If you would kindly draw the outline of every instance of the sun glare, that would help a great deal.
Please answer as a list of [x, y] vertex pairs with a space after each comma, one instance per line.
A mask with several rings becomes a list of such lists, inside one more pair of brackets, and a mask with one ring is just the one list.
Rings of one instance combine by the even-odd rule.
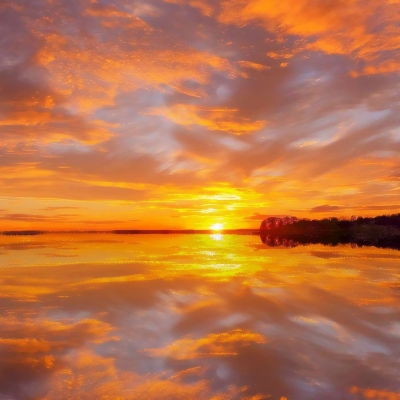
[[213, 239], [215, 241], [221, 241], [223, 238], [223, 234], [219, 233], [214, 233], [210, 235], [211, 239]]
[[221, 223], [216, 223], [212, 225], [211, 224], [210, 229], [213, 231], [217, 232], [223, 230], [224, 225]]

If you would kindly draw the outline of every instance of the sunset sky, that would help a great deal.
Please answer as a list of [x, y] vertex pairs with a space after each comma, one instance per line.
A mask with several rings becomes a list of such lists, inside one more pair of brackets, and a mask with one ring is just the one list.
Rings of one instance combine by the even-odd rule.
[[0, 229], [53, 229], [208, 228], [215, 225], [226, 228], [257, 227], [264, 215], [292, 215], [316, 218], [328, 216], [373, 215], [400, 212], [400, 54], [400, 0], [21, 0], [3, 0], [0, 5]]

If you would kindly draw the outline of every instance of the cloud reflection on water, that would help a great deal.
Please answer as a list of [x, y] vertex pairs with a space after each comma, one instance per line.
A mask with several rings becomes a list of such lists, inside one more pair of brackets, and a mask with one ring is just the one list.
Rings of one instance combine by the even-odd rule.
[[0, 397], [7, 399], [170, 399], [239, 400], [284, 399], [295, 400], [380, 399], [397, 400], [400, 395], [400, 350], [399, 252], [395, 250], [338, 246], [334, 248], [318, 245], [290, 248], [259, 248], [257, 237], [225, 235], [218, 239], [205, 235], [141, 235], [118, 237], [111, 235], [83, 235], [74, 237], [49, 235], [29, 238], [2, 237], [0, 280], [2, 287], [0, 298], [1, 321], [0, 334]]

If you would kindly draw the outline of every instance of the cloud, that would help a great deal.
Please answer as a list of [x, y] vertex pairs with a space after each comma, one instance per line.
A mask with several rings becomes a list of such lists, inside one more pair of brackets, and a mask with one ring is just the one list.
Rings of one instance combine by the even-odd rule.
[[94, 143], [106, 140], [110, 135], [107, 124], [94, 120], [89, 122], [81, 115], [68, 111], [65, 105], [65, 98], [55, 92], [37, 77], [34, 72], [30, 78], [27, 72], [31, 67], [25, 64], [16, 67], [0, 70], [0, 109], [2, 113], [0, 124], [3, 136], [3, 144], [11, 145], [22, 142], [27, 143], [36, 141], [45, 142], [60, 141], [68, 139], [74, 139], [84, 143]]
[[[232, 1], [222, 1], [222, 8], [219, 18], [221, 22], [242, 25], [246, 25], [254, 21], [262, 24], [269, 30], [280, 30], [289, 35], [295, 35], [304, 38], [303, 49], [317, 50], [330, 54], [341, 54], [348, 55], [356, 60], [373, 61], [377, 67], [359, 67], [357, 74], [373, 74], [383, 72], [399, 72], [399, 65], [395, 56], [398, 43], [395, 26], [396, 22], [393, 12], [398, 11], [398, 5], [385, 0], [382, 5], [372, 1], [363, 2], [356, 0], [350, 2], [338, 1], [305, 0], [297, 2], [295, 6], [289, 1], [272, 1], [267, 4], [261, 0], [244, 1], [240, 0]], [[363, 7], [363, 13], [359, 12], [360, 7]]]
[[365, 211], [382, 211], [389, 212], [393, 210], [400, 210], [400, 205], [387, 205], [353, 206], [343, 206], [329, 205], [325, 205], [317, 206], [310, 209], [310, 212], [314, 213], [323, 212], [333, 212], [343, 210], [351, 210], [360, 212]]
[[310, 211], [315, 213], [316, 212], [328, 212], [337, 211], [342, 209], [343, 208], [339, 206], [329, 205], [320, 205], [322, 206], [317, 206], [312, 208]]
[[145, 351], [153, 356], [160, 357], [168, 357], [174, 359], [181, 360], [201, 358], [216, 357], [234, 356], [238, 354], [238, 347], [254, 344], [262, 344], [267, 341], [263, 336], [257, 333], [239, 330], [234, 331], [211, 334], [204, 338], [197, 339], [185, 338], [179, 340], [161, 349], [148, 349]]
[[260, 221], [270, 217], [274, 217], [281, 218], [288, 216], [286, 215], [280, 215], [262, 214], [256, 213], [254, 214], [245, 218], [248, 220], [253, 220]]
[[42, 209], [44, 211], [50, 211], [74, 210], [79, 210], [80, 208], [81, 207], [73, 206], [49, 206]]
[[362, 388], [355, 386], [354, 386], [349, 389], [350, 393], [355, 395], [360, 394], [366, 399], [371, 399], [392, 400], [396, 400], [400, 399], [400, 393], [398, 392], [394, 392], [386, 390], [377, 389], [371, 388]]
[[239, 109], [217, 108], [199, 108], [194, 105], [182, 104], [177, 104], [167, 108], [151, 109], [150, 114], [161, 115], [180, 125], [187, 126], [195, 125], [206, 128], [212, 131], [221, 131], [237, 135], [249, 134], [255, 131], [259, 131], [265, 126], [266, 122], [264, 121], [250, 121], [244, 118], [237, 117]]
[[18, 213], [7, 213], [0, 216], [0, 220], [13, 221], [36, 222], [50, 222], [56, 220], [61, 220], [70, 219], [76, 217], [76, 214], [61, 214], [49, 216], [47, 215], [28, 214]]
[[124, 1], [114, 5], [106, 6], [86, 1], [81, 5], [81, 13], [77, 19], [67, 7], [58, 8], [55, 6], [54, 12], [72, 23], [78, 30], [84, 27], [82, 36], [71, 30], [67, 30], [57, 24], [50, 23], [51, 34], [38, 32], [43, 44], [37, 56], [38, 62], [48, 73], [53, 85], [76, 102], [84, 109], [92, 109], [103, 105], [112, 105], [115, 96], [122, 92], [151, 87], [162, 89], [167, 86], [182, 93], [197, 96], [196, 92], [186, 87], [186, 81], [191, 80], [201, 84], [206, 84], [214, 70], [228, 72], [231, 68], [227, 60], [206, 50], [201, 51], [179, 42], [172, 43], [173, 37], [160, 31], [143, 20], [139, 15], [139, 9]]

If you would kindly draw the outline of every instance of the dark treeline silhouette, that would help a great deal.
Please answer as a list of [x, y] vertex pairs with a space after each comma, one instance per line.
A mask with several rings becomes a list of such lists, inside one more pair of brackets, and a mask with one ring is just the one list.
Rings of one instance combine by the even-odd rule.
[[3, 235], [10, 236], [26, 236], [39, 235], [44, 233], [44, 231], [30, 230], [24, 230], [20, 231], [6, 231], [2, 232]]
[[268, 245], [273, 246], [283, 246], [292, 247], [299, 244], [318, 243], [333, 245], [350, 243], [360, 246], [374, 246], [378, 247], [400, 249], [400, 214], [374, 217], [353, 217], [349, 220], [334, 218], [327, 218], [318, 220], [312, 219], [299, 219], [292, 217], [279, 218], [275, 217], [268, 218], [262, 222], [260, 229], [260, 236], [262, 241]]

